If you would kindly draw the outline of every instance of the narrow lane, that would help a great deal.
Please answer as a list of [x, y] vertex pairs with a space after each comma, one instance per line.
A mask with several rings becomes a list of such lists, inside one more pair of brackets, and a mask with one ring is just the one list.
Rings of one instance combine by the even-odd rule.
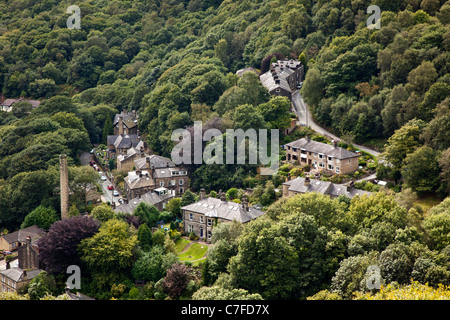
[[[315, 123], [311, 114], [299, 91], [297, 89], [292, 96], [292, 101], [295, 112], [298, 118], [298, 125], [304, 125], [311, 128], [313, 130], [322, 135], [328, 136], [336, 140], [342, 140], [342, 139], [323, 128], [319, 124]], [[380, 154], [380, 152], [364, 146], [356, 144], [353, 144], [354, 147], [360, 150], [368, 153], [376, 157]]]

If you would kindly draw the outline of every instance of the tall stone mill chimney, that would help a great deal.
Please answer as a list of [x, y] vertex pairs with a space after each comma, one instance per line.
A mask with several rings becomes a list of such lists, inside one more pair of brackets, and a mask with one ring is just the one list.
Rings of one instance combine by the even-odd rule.
[[61, 219], [64, 219], [68, 217], [69, 205], [69, 186], [68, 177], [67, 156], [63, 154], [59, 156], [60, 160], [60, 187], [61, 209]]

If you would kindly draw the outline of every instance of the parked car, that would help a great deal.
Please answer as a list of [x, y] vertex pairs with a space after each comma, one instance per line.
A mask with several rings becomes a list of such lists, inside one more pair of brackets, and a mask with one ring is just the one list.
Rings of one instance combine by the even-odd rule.
[[101, 175], [101, 179], [102, 181], [106, 181], [107, 179], [105, 175]]
[[114, 190], [113, 195], [114, 196], [119, 196], [119, 194], [117, 190]]
[[114, 187], [112, 185], [108, 185], [107, 189], [108, 187], [108, 190], [114, 190]]
[[8, 255], [11, 255], [12, 253], [12, 252], [8, 250], [4, 250], [0, 253], [3, 254], [4, 256]]
[[90, 152], [90, 154], [93, 154], [94, 150], [95, 149], [91, 149]]
[[96, 166], [96, 165], [95, 161], [90, 161], [90, 166]]

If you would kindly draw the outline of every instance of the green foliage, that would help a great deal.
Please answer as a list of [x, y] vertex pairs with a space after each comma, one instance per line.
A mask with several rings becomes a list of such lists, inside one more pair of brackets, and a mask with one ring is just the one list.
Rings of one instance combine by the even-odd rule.
[[52, 208], [45, 207], [41, 205], [39, 206], [26, 216], [22, 224], [21, 225], [21, 229], [31, 226], [36, 225], [40, 228], [47, 230], [50, 228], [53, 223], [59, 220], [55, 210]]

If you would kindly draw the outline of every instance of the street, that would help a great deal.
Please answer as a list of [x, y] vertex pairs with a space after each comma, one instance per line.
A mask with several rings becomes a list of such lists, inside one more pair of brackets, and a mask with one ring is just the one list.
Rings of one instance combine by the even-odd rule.
[[[298, 118], [298, 125], [304, 125], [311, 128], [313, 130], [322, 135], [328, 136], [336, 140], [343, 140], [335, 135], [329, 132], [314, 122], [314, 121], [308, 107], [300, 94], [299, 90], [296, 90], [292, 95], [292, 102], [294, 107], [294, 111]], [[377, 151], [364, 146], [352, 143], [354, 147], [360, 150], [368, 153], [378, 158], [379, 152]]]
[[[108, 200], [111, 204], [114, 200], [118, 206], [118, 200], [121, 196], [117, 197], [113, 196], [113, 194], [114, 190], [108, 190], [108, 186], [112, 184], [108, 177], [106, 175], [106, 179], [105, 181], [101, 180], [101, 177], [99, 173], [99, 185], [101, 186], [102, 190], [102, 194], [101, 198], [102, 202], [108, 202]], [[83, 152], [79, 157], [81, 163], [85, 166], [90, 166], [90, 161], [93, 161], [93, 155], [88, 152]]]

